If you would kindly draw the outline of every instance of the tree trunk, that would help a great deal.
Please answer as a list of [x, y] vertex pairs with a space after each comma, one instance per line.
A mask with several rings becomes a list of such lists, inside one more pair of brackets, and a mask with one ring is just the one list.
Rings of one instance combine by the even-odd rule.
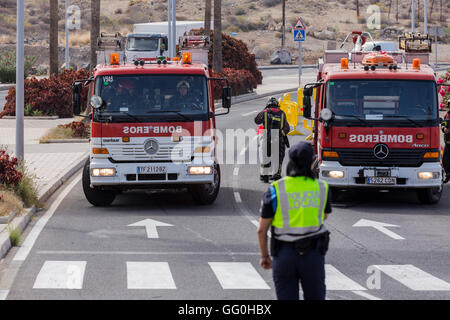
[[205, 35], [209, 37], [210, 36], [211, 28], [211, 14], [212, 0], [205, 0], [205, 26], [204, 24]]
[[444, 1], [440, 0], [440, 16], [439, 21], [442, 22], [443, 22], [443, 2]]
[[214, 41], [213, 64], [213, 69], [217, 72], [223, 72], [222, 49], [222, 36], [221, 13], [221, 0], [214, 0]]
[[356, 6], [357, 16], [359, 19], [360, 15], [359, 4], [359, 0], [356, 0]]
[[396, 21], [398, 24], [399, 18], [399, 0], [396, 0]]
[[389, 3], [388, 16], [388, 20], [390, 20], [391, 9], [392, 5], [392, 0], [390, 0]]
[[429, 16], [429, 21], [431, 24], [433, 16], [433, 12], [435, 0], [432, 0], [431, 5]]
[[93, 70], [97, 64], [97, 46], [98, 38], [100, 34], [100, 6], [101, 0], [91, 0], [91, 22], [90, 45], [90, 70]]
[[58, 0], [50, 0], [50, 31], [49, 38], [50, 56], [49, 54], [50, 60], [50, 75], [58, 73], [59, 66], [58, 57]]

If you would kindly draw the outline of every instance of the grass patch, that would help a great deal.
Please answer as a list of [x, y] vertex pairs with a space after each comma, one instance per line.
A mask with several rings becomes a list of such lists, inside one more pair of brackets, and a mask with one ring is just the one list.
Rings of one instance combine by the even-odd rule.
[[26, 167], [22, 165], [19, 170], [22, 174], [22, 178], [16, 187], [15, 194], [20, 197], [25, 206], [25, 207], [29, 208], [33, 206], [41, 207], [41, 204], [38, 199], [38, 190], [35, 181], [36, 177], [28, 171]]
[[22, 237], [19, 228], [14, 229], [10, 228], [8, 228], [9, 232], [10, 241], [12, 246], [19, 246], [22, 241]]
[[12, 191], [8, 190], [0, 190], [0, 216], [6, 216], [10, 214], [12, 212], [22, 212], [23, 208], [23, 205], [21, 201], [18, 196], [15, 195]]
[[40, 140], [40, 143], [46, 143], [46, 141], [53, 139], [73, 139], [73, 130], [69, 128], [62, 128], [56, 127], [58, 128], [53, 128], [48, 131], [47, 132]]

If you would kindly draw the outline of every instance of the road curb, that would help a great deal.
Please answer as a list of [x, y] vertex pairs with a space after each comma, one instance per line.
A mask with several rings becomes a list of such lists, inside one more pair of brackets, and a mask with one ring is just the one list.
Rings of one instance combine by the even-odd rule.
[[[260, 70], [264, 70], [283, 69], [298, 69], [298, 65], [272, 65], [268, 66], [259, 66], [258, 69]], [[313, 64], [315, 65], [302, 65], [302, 69], [304, 69], [317, 68], [317, 64]]]
[[21, 235], [25, 229], [33, 216], [36, 212], [36, 207], [34, 206], [31, 208], [27, 209], [25, 214], [15, 218], [9, 225], [7, 229], [4, 230], [4, 232], [0, 233], [0, 259], [4, 258], [11, 248], [12, 246], [9, 235], [9, 229], [13, 230], [18, 228]]
[[10, 87], [15, 87], [15, 84], [7, 84], [5, 85], [0, 85], [0, 91], [9, 91]]
[[[59, 116], [24, 116], [24, 119], [31, 120], [58, 120], [60, 119]], [[5, 116], [1, 119], [6, 119], [10, 120], [12, 119], [16, 119], [16, 116]]]
[[[9, 229], [13, 229], [19, 228], [20, 234], [22, 234], [25, 229], [33, 216], [36, 212], [36, 207], [33, 206], [32, 208], [26, 210], [25, 214], [15, 218], [10, 222], [8, 227], [4, 231], [0, 233], [0, 259], [4, 258], [11, 248], [11, 244], [9, 236]], [[43, 194], [38, 197], [39, 202], [45, 203], [59, 188], [62, 185], [73, 176], [76, 172], [82, 168], [87, 157], [89, 153], [85, 153], [70, 169], [59, 178], [55, 181], [52, 184]]]
[[40, 144], [47, 144], [64, 143], [89, 143], [89, 139], [47, 139], [49, 140], [44, 140], [40, 141]]

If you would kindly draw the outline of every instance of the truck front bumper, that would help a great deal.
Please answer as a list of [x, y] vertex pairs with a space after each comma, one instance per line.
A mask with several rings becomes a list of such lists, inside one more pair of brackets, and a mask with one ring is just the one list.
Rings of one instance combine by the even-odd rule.
[[[178, 185], [214, 183], [214, 178], [213, 169], [211, 174], [194, 175], [189, 173], [189, 168], [202, 166], [214, 168], [210, 162], [209, 164], [195, 162], [171, 163], [113, 163], [104, 158], [91, 158], [90, 167], [90, 174], [91, 186], [112, 186], [167, 185]], [[148, 167], [148, 166], [165, 167], [166, 173], [152, 174], [139, 172], [137, 168]], [[114, 169], [115, 174], [112, 176], [106, 176], [94, 177], [92, 173], [93, 169]]]
[[[440, 187], [442, 184], [442, 168], [439, 162], [424, 163], [419, 167], [391, 167], [355, 166], [342, 166], [338, 161], [323, 161], [319, 167], [319, 175], [320, 179], [326, 181], [331, 187], [352, 188], [356, 187], [367, 188], [381, 188], [385, 189], [394, 188], [421, 188]], [[395, 178], [395, 184], [368, 184], [368, 178], [377, 177], [377, 173], [381, 171], [389, 172], [389, 176]], [[419, 178], [419, 173], [432, 173], [433, 177], [430, 179], [423, 179]], [[334, 177], [330, 177], [330, 171]], [[341, 178], [341, 171], [343, 175]]]

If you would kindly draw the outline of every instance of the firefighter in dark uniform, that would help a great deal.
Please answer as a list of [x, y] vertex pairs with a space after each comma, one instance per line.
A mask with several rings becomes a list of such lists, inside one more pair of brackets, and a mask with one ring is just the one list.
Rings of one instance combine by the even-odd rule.
[[443, 166], [445, 173], [444, 183], [448, 183], [450, 180], [450, 103], [449, 103], [447, 112], [445, 116], [444, 120], [442, 124], [442, 130], [444, 134], [444, 142], [445, 142], [443, 158]]
[[[289, 142], [287, 135], [290, 130], [290, 126], [286, 118], [286, 114], [281, 110], [277, 100], [275, 97], [271, 97], [268, 101], [266, 106], [264, 110], [259, 113], [254, 120], [256, 124], [263, 124], [268, 136], [267, 141], [267, 156], [271, 158], [271, 143], [273, 138], [277, 138], [271, 136], [272, 130], [279, 130], [279, 135], [278, 139], [279, 143], [279, 160], [278, 169], [276, 173], [270, 178], [273, 180], [277, 180], [281, 178], [282, 163], [284, 159], [285, 153], [285, 148], [288, 147], [289, 149]], [[262, 164], [263, 167], [272, 165], [272, 163], [267, 164]], [[263, 174], [261, 174], [261, 180], [265, 180]]]
[[[260, 223], [258, 229], [258, 239], [261, 257], [260, 262], [261, 267], [265, 269], [273, 268], [273, 276], [277, 298], [281, 300], [299, 300], [299, 282], [301, 282], [305, 300], [324, 300], [326, 295], [325, 276], [325, 255], [328, 249], [329, 233], [323, 223], [331, 211], [329, 187], [326, 182], [315, 179], [311, 168], [314, 158], [314, 153], [310, 143], [300, 142], [290, 149], [287, 170], [287, 177], [273, 183], [265, 193], [262, 202]], [[267, 231], [271, 228], [271, 252], [273, 263], [268, 251]]]

